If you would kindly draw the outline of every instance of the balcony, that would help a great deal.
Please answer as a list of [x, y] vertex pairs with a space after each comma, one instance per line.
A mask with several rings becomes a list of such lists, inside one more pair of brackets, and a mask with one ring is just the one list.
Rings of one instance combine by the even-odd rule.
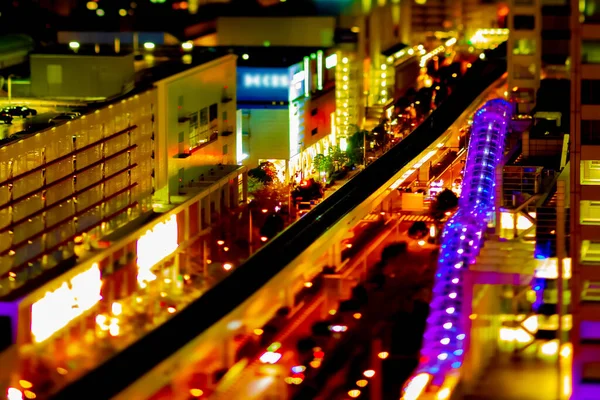
[[233, 101], [233, 95], [226, 89], [224, 89], [222, 95], [221, 100], [221, 104], [225, 104], [230, 102]]
[[229, 136], [234, 133], [234, 129], [233, 126], [226, 126], [228, 127], [224, 127], [221, 132], [221, 136], [225, 137]]

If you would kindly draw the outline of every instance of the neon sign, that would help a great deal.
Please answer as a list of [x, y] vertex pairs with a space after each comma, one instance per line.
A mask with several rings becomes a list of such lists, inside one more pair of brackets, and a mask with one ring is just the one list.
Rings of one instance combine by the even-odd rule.
[[330, 69], [336, 67], [337, 65], [338, 59], [337, 54], [332, 54], [325, 58], [325, 65], [326, 69]]
[[250, 73], [246, 73], [243, 80], [245, 88], [285, 88], [289, 87], [289, 78], [287, 74], [270, 74]]
[[101, 287], [102, 285], [101, 274], [98, 264], [93, 264], [91, 268], [77, 275], [54, 291], [46, 293], [43, 298], [39, 300], [32, 305], [31, 325], [31, 332], [33, 336], [33, 340], [37, 343], [43, 342], [64, 327], [69, 323], [97, 304], [101, 297]]
[[157, 224], [137, 240], [137, 255], [138, 277], [137, 275], [138, 284], [143, 288], [150, 282], [156, 280], [156, 275], [152, 272], [152, 268], [159, 262], [173, 253], [178, 247], [178, 226], [176, 216], [172, 215], [168, 220]]

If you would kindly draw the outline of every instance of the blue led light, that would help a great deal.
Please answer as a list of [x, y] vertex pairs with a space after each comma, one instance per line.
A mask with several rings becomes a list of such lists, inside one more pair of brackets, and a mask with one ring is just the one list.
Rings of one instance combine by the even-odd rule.
[[[415, 373], [427, 372], [433, 375], [434, 380], [441, 378], [452, 368], [459, 368], [462, 364], [466, 335], [463, 319], [463, 297], [462, 274], [475, 260], [479, 252], [488, 221], [493, 216], [494, 203], [496, 168], [503, 156], [507, 125], [511, 118], [511, 105], [503, 99], [490, 100], [477, 111], [473, 120], [473, 127], [470, 140], [458, 211], [446, 224], [442, 232], [441, 247], [444, 251], [438, 258], [436, 278], [434, 283], [430, 314], [428, 318], [422, 351], [423, 359]], [[449, 326], [453, 335], [449, 337]]]

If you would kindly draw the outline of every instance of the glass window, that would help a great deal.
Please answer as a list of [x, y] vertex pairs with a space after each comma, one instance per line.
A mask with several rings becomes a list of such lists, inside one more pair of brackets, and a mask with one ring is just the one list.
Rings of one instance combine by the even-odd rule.
[[587, 225], [600, 225], [600, 201], [596, 201], [582, 200], [580, 203], [580, 223]]
[[209, 121], [213, 121], [217, 119], [218, 117], [218, 104], [216, 103], [209, 106]]
[[531, 15], [515, 15], [513, 21], [515, 31], [516, 30], [533, 30], [535, 27], [535, 17]]
[[600, 6], [600, 0], [579, 0], [579, 10], [584, 18], [584, 22], [600, 22]]
[[228, 153], [228, 147], [227, 145], [223, 145], [223, 150], [222, 148], [223, 154], [223, 155], [227, 155]]
[[525, 66], [527, 65], [514, 64], [513, 67], [513, 78], [518, 79], [529, 80], [533, 80], [535, 77], [535, 65]]
[[536, 43], [535, 39], [518, 39], [514, 41], [513, 52], [514, 55], [535, 55], [536, 49]]
[[581, 103], [587, 105], [600, 105], [600, 80], [582, 80], [581, 85]]
[[203, 108], [200, 112], [200, 126], [203, 126], [208, 125], [209, 120], [208, 117], [208, 108]]
[[600, 161], [592, 160], [582, 160], [580, 163], [580, 183], [583, 185], [600, 185]]
[[582, 144], [587, 145], [600, 145], [600, 120], [581, 120], [581, 137], [580, 139]]
[[583, 288], [581, 298], [582, 301], [600, 301], [600, 282], [594, 281], [588, 281], [583, 282]]
[[586, 262], [600, 262], [600, 241], [583, 240], [581, 244], [581, 261], [585, 263]]

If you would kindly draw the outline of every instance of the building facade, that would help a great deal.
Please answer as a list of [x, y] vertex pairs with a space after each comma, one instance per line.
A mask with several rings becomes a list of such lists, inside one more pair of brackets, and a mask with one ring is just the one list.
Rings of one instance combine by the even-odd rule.
[[573, 262], [573, 277], [571, 285], [573, 316], [573, 329], [571, 335], [574, 350], [573, 367], [573, 399], [582, 400], [591, 400], [597, 398], [600, 390], [600, 375], [599, 371], [600, 349], [600, 298], [598, 289], [600, 285], [600, 185], [600, 158], [599, 154], [600, 138], [600, 35], [600, 16], [593, 1], [577, 2], [571, 1], [571, 8], [571, 119], [570, 155], [571, 175], [570, 200], [571, 204], [571, 251]]
[[[250, 63], [252, 57], [261, 57], [256, 52], [249, 50], [243, 54], [241, 64], [238, 68], [238, 113], [240, 121], [239, 134], [243, 142], [240, 158], [251, 169], [268, 160], [276, 166], [281, 180], [300, 179], [311, 174], [313, 158], [335, 144], [336, 74], [335, 53], [322, 50], [312, 49], [303, 57], [285, 58], [284, 66], [274, 66], [265, 61], [264, 66], [256, 66], [261, 64], [260, 60]], [[285, 50], [272, 48], [273, 54], [278, 54]], [[248, 66], [243, 62], [244, 58], [248, 60]], [[281, 65], [281, 59], [276, 62]]]

